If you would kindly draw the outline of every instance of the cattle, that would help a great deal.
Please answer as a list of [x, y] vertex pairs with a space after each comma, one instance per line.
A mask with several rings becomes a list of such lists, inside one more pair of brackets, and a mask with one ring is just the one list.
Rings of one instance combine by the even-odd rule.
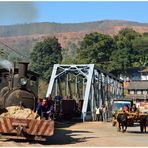
[[122, 113], [124, 114], [118, 114], [117, 116], [117, 120], [119, 125], [118, 126], [120, 132], [121, 130], [121, 126], [122, 128], [122, 132], [125, 132], [127, 128], [127, 122], [128, 118], [127, 117], [127, 113], [125, 112]]
[[140, 118], [140, 130], [143, 134], [144, 131], [146, 134], [146, 129], [147, 121], [147, 117], [145, 115], [141, 115]]

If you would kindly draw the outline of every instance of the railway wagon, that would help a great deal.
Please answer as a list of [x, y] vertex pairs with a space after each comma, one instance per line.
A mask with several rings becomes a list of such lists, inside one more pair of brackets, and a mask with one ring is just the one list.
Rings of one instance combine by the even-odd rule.
[[42, 140], [49, 136], [52, 136], [54, 132], [54, 121], [52, 120], [45, 120], [27, 119], [21, 119], [13, 118], [1, 117], [0, 120], [0, 133], [4, 136], [8, 136], [6, 137], [12, 138], [16, 137], [24, 139], [29, 139]]

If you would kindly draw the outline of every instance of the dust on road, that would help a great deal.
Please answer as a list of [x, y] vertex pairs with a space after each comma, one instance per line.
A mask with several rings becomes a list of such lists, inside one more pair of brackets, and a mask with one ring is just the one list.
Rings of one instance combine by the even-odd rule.
[[127, 132], [125, 133], [117, 132], [116, 128], [112, 126], [110, 122], [85, 122], [85, 123], [65, 124], [57, 124], [55, 129], [55, 133], [54, 136], [48, 138], [46, 142], [39, 142], [24, 140], [18, 140], [2, 139], [2, 137], [1, 136], [0, 143], [0, 147], [3, 146], [16, 146], [22, 147], [20, 146], [31, 147], [51, 146], [54, 147], [82, 147], [88, 147], [92, 146], [96, 147], [100, 147], [104, 146], [109, 147], [117, 147], [115, 146], [121, 147], [119, 146], [126, 147], [139, 147], [148, 146], [148, 133], [140, 133], [140, 128], [138, 127], [128, 127]]

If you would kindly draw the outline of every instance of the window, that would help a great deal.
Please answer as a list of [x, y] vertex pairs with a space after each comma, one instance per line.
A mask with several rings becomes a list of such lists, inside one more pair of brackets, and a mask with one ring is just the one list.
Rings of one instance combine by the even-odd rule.
[[137, 91], [137, 94], [142, 94], [142, 92], [141, 91]]
[[130, 94], [134, 94], [134, 91], [132, 90], [131, 89]]
[[143, 91], [143, 94], [147, 94], [147, 91]]

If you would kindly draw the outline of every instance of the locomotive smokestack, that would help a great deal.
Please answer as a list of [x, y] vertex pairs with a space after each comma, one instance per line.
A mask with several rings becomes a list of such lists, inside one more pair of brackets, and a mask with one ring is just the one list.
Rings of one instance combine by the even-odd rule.
[[19, 77], [26, 77], [27, 75], [28, 64], [30, 63], [27, 62], [19, 62]]

